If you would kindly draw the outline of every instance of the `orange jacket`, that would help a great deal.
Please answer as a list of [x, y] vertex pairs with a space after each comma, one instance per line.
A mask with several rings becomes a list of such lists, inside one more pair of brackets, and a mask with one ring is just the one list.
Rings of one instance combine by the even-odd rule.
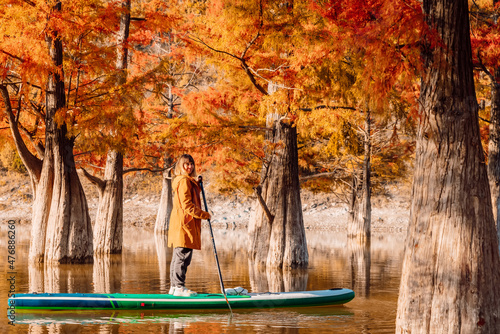
[[209, 213], [202, 210], [201, 207], [200, 193], [201, 189], [195, 179], [186, 175], [180, 175], [175, 178], [173, 182], [174, 199], [173, 200], [173, 209], [171, 213], [168, 234], [168, 246], [173, 247], [182, 247], [201, 250], [201, 219], [210, 219]]

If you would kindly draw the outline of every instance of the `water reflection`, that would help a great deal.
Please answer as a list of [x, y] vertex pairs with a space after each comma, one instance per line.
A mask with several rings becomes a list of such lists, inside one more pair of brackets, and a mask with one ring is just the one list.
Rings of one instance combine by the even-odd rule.
[[248, 264], [251, 292], [278, 292], [301, 291], [307, 290], [308, 270], [282, 270], [274, 268], [264, 268], [249, 260]]
[[91, 265], [66, 265], [54, 264], [28, 264], [28, 291], [18, 291], [24, 293], [30, 292], [43, 293], [71, 293], [82, 292], [82, 289], [91, 292], [89, 291], [92, 281], [92, 274]]
[[93, 287], [94, 285], [93, 293], [115, 293], [121, 291], [122, 271], [121, 264], [121, 254], [108, 254], [97, 257], [94, 257], [93, 270]]
[[[67, 292], [71, 293], [78, 292], [76, 289], [81, 286], [80, 281], [89, 282], [89, 265], [73, 265], [45, 264], [28, 264], [28, 272], [29, 282], [28, 280], [29, 291], [22, 292], [51, 293], [63, 293]], [[40, 326], [36, 324], [29, 324], [27, 332], [32, 334], [53, 333], [64, 333], [66, 332], [77, 333], [81, 330], [79, 325], [72, 325], [62, 326], [64, 324], [49, 322], [47, 326]], [[19, 321], [19, 313], [15, 319]]]
[[42, 293], [45, 291], [44, 282], [44, 264], [36, 263], [30, 263], [28, 268], [29, 276], [29, 288], [27, 292], [29, 292], [34, 293], [32, 292]]
[[355, 238], [349, 238], [347, 245], [351, 268], [351, 289], [355, 291], [358, 297], [368, 297], [370, 293], [370, 279], [371, 257], [371, 243], [366, 241], [362, 242]]
[[[307, 231], [310, 266], [306, 271], [283, 271], [259, 269], [250, 264], [246, 255], [246, 232], [239, 230], [232, 231], [214, 230], [215, 239], [225, 286], [230, 287], [242, 286], [253, 292], [312, 290], [327, 289], [337, 287], [352, 287], [356, 293], [356, 298], [344, 307], [323, 307], [307, 309], [236, 311], [233, 319], [229, 324], [227, 310], [205, 312], [201, 311], [183, 312], [159, 311], [110, 313], [105, 311], [64, 313], [58, 312], [18, 313], [18, 326], [7, 328], [11, 333], [158, 333], [207, 332], [212, 333], [229, 332], [252, 333], [257, 331], [275, 333], [291, 332], [314, 333], [321, 331], [332, 331], [340, 333], [357, 333], [367, 328], [372, 332], [393, 333], [403, 250], [403, 237], [394, 235], [375, 236], [369, 246], [351, 243], [343, 233], [322, 231]], [[27, 256], [19, 256], [16, 289], [18, 293], [33, 292], [78, 292], [167, 293], [169, 285], [169, 268], [171, 251], [166, 245], [166, 238], [155, 236], [153, 232], [141, 229], [126, 229], [124, 237], [124, 251], [122, 256], [114, 255], [86, 265], [28, 265]], [[218, 275], [208, 231], [204, 230], [202, 250], [195, 252], [187, 277], [187, 285], [199, 292], [220, 292]], [[5, 279], [0, 284], [0, 303], [6, 304], [8, 287]], [[28, 238], [19, 240], [18, 249], [27, 252]], [[4, 327], [0, 322], [0, 332], [7, 332]], [[5, 254], [5, 245], [1, 245]]]
[[56, 326], [63, 326], [67, 333], [74, 333], [66, 330], [69, 324], [79, 324], [96, 329], [107, 329], [100, 332], [105, 333], [115, 333], [121, 324], [128, 332], [133, 332], [133, 325], [140, 325], [148, 333], [183, 333], [184, 329], [191, 333], [204, 333], [208, 332], [215, 333], [227, 332], [227, 329], [239, 329], [238, 332], [256, 332], [248, 330], [244, 330], [245, 326], [252, 325], [253, 329], [261, 328], [261, 332], [268, 332], [281, 333], [285, 328], [292, 329], [304, 328], [303, 323], [309, 323], [316, 328], [327, 328], [335, 322], [331, 328], [340, 328], [355, 315], [348, 307], [338, 307], [295, 308], [288, 310], [282, 309], [261, 311], [235, 310], [232, 318], [226, 310], [220, 310], [183, 312], [150, 310], [138, 311], [75, 311], [41, 312], [35, 315], [26, 313], [19, 316], [18, 323], [30, 324], [36, 328], [49, 329], [47, 333], [56, 333], [50, 329]]
[[169, 265], [171, 260], [172, 254], [172, 248], [167, 246], [167, 234], [159, 233], [154, 234], [159, 271], [160, 293], [167, 293], [170, 287], [169, 269]]

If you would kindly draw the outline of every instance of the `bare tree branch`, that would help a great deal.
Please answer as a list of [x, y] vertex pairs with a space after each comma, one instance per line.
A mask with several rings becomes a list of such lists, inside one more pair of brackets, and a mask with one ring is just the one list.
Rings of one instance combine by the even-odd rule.
[[156, 173], [166, 171], [164, 170], [168, 170], [168, 168], [156, 168], [158, 169], [150, 168], [128, 168], [130, 169], [125, 169], [123, 170], [123, 174], [129, 173], [131, 172], [144, 171], [148, 171], [152, 173]]
[[346, 106], [334, 106], [320, 105], [313, 108], [300, 108], [301, 111], [304, 111], [309, 112], [314, 110], [325, 109], [329, 109], [333, 110], [337, 109], [356, 110], [358, 110], [354, 107]]
[[0, 49], [0, 53], [1, 52], [21, 62], [25, 62], [24, 61], [23, 59], [8, 52], [4, 50]]
[[255, 193], [257, 196], [258, 200], [264, 211], [268, 219], [270, 224], [272, 225], [274, 218], [269, 209], [262, 196], [262, 189], [261, 185], [258, 185], [258, 186], [254, 188]]
[[25, 166], [29, 171], [31, 176], [35, 179], [35, 183], [37, 183], [40, 177], [42, 168], [42, 160], [38, 158], [30, 152], [21, 136], [19, 129], [17, 126], [10, 101], [10, 97], [7, 86], [3, 85], [0, 85], [0, 93], [4, 101], [4, 111], [8, 119], [11, 132], [13, 137], [19, 154]]
[[315, 178], [322, 177], [329, 177], [337, 175], [339, 173], [336, 171], [332, 171], [334, 172], [327, 172], [310, 175], [304, 176], [299, 177], [299, 180], [302, 181], [303, 181]]

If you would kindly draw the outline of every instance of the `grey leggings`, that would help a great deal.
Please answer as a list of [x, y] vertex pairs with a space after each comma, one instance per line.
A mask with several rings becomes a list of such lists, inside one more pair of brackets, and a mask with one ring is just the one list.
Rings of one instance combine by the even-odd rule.
[[185, 283], [187, 268], [190, 265], [192, 257], [193, 249], [180, 247], [174, 248], [171, 262], [170, 267], [170, 285], [174, 287], [180, 287], [185, 285]]

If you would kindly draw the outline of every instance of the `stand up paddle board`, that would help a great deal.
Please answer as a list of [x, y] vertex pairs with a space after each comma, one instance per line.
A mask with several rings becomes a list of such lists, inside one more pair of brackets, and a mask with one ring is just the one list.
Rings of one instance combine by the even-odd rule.
[[[9, 298], [9, 309], [49, 309], [53, 310], [84, 309], [109, 309], [121, 310], [144, 309], [220, 309], [228, 307], [223, 294], [199, 294], [193, 297], [182, 297], [165, 294], [123, 294], [119, 293], [109, 294], [69, 293], [32, 293], [30, 294], [16, 294]], [[227, 296], [231, 308], [268, 308], [297, 307], [344, 304], [352, 300], [355, 295], [352, 290], [339, 288], [335, 289], [310, 291], [270, 293], [251, 293], [244, 295]]]

